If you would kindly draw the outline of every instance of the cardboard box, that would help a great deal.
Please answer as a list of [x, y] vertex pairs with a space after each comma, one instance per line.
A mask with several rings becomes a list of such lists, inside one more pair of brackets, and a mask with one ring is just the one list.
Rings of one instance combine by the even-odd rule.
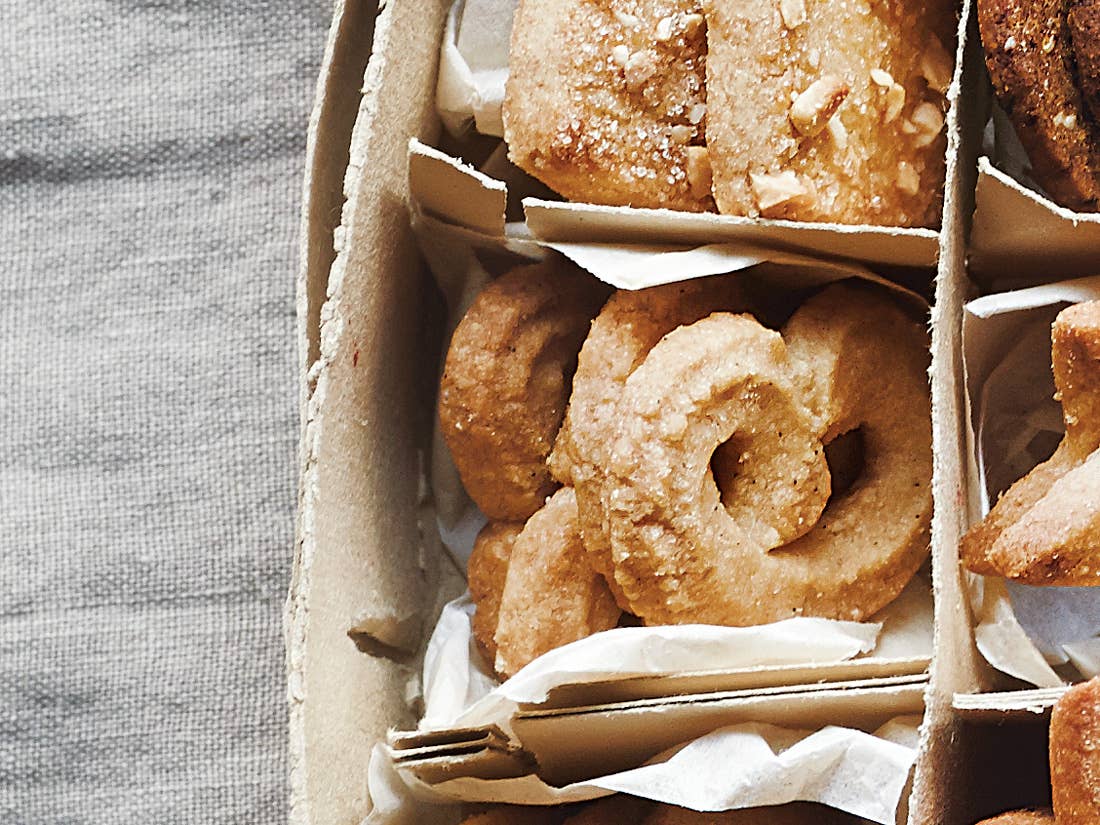
[[[463, 590], [462, 575], [440, 550], [436, 535], [422, 523], [424, 451], [431, 430], [434, 375], [422, 368], [438, 356], [442, 312], [412, 238], [408, 208], [408, 139], [435, 144], [440, 132], [434, 101], [439, 42], [450, 3], [445, 0], [388, 0], [378, 15], [366, 2], [338, 1], [310, 127], [298, 292], [302, 419], [300, 511], [293, 578], [286, 614], [291, 773], [291, 823], [356, 823], [367, 810], [366, 769], [371, 747], [392, 727], [411, 728], [416, 719], [406, 693], [423, 638], [444, 600]], [[551, 240], [663, 240], [688, 243], [719, 239], [774, 242], [787, 251], [859, 258], [888, 268], [935, 265], [931, 368], [935, 465], [932, 570], [935, 599], [935, 656], [916, 690], [923, 694], [925, 713], [908, 822], [970, 825], [979, 806], [972, 790], [956, 780], [973, 760], [989, 752], [970, 717], [1010, 718], [1020, 702], [1011, 696], [966, 699], [998, 683], [997, 676], [976, 651], [957, 555], [958, 539], [966, 528], [969, 487], [960, 333], [963, 303], [972, 290], [965, 269], [984, 110], [980, 46], [970, 0], [965, 0], [959, 32], [959, 62], [948, 114], [948, 174], [942, 230], [937, 233], [765, 224], [715, 216], [682, 216], [540, 202], [529, 203], [528, 222], [535, 235]], [[441, 753], [418, 748], [443, 747], [442, 771], [518, 771], [525, 763], [507, 748], [491, 731], [476, 731], [469, 737], [407, 743], [410, 760]], [[893, 687], [866, 683], [828, 688], [827, 702], [881, 701]], [[571, 735], [562, 724], [532, 716], [533, 740], [568, 747]], [[490, 198], [474, 229], [493, 229], [503, 210]], [[374, 54], [365, 62], [373, 23]], [[490, 754], [475, 766], [470, 754]], [[783, 698], [767, 700], [782, 709]]]

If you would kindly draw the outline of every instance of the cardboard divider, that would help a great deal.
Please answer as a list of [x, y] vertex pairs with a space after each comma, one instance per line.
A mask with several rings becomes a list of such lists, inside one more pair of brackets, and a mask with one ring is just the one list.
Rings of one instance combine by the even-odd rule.
[[850, 259], [872, 264], [918, 267], [935, 266], [939, 245], [939, 234], [934, 230], [804, 223], [711, 214], [601, 206], [530, 198], [523, 201], [528, 228], [539, 240], [593, 243], [630, 243], [698, 245], [708, 243], [739, 242], [822, 257]]
[[1016, 718], [1049, 718], [1050, 712], [1054, 705], [1069, 688], [1064, 686], [1056, 688], [1042, 688], [1004, 692], [973, 694], [956, 694], [952, 705], [962, 718], [968, 721], [1000, 722]]
[[551, 690], [546, 701], [539, 706], [542, 710], [555, 711], [603, 703], [612, 703], [733, 691], [748, 691], [814, 685], [826, 687], [840, 683], [859, 682], [870, 685], [883, 678], [896, 676], [909, 677], [925, 677], [931, 661], [927, 656], [906, 658], [868, 658], [833, 664], [799, 665], [754, 668], [722, 673], [687, 673], [658, 676], [633, 676], [584, 684], [566, 684]]

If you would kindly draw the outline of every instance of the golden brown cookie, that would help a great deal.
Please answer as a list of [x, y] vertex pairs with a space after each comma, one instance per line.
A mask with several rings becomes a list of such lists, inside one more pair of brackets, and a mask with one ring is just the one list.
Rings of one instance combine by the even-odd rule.
[[[710, 469], [711, 457], [719, 444], [732, 440], [742, 454], [742, 480], [778, 492], [812, 481], [824, 466], [823, 449], [810, 412], [801, 401], [783, 340], [749, 316], [715, 313], [702, 320], [666, 334], [626, 382], [608, 468], [613, 494], [604, 497], [605, 518], [609, 528], [615, 577], [633, 612], [649, 624], [702, 623], [737, 625], [761, 623], [793, 614], [790, 599], [801, 600], [802, 593], [786, 594], [786, 565], [767, 554], [776, 544], [776, 532], [760, 532], [753, 510], [735, 501], [724, 506]], [[801, 582], [802, 571], [790, 571]]]
[[670, 805], [658, 805], [654, 811], [644, 819], [642, 825], [847, 825], [857, 821], [854, 817], [836, 809], [816, 803], [797, 802], [784, 805], [752, 808], [718, 812], [701, 812]]
[[998, 102], [1007, 113], [1031, 161], [1033, 178], [1061, 205], [1080, 210], [1094, 211], [1100, 198], [1100, 136], [1085, 105], [1075, 77], [1075, 60], [1064, 0], [978, 0], [977, 11], [986, 63]]
[[850, 815], [821, 804], [798, 802], [784, 805], [715, 812], [701, 812], [677, 806], [653, 802], [620, 794], [599, 800], [586, 806], [578, 813], [566, 820], [563, 825], [629, 825], [634, 822], [640, 825], [844, 825], [857, 821]]
[[468, 816], [463, 819], [460, 825], [558, 825], [563, 822], [565, 811], [561, 806], [532, 806], [510, 805], [495, 805], [485, 810]]
[[1100, 677], [1070, 688], [1054, 706], [1050, 724], [1050, 759], [1053, 811], [1057, 825], [1096, 825], [1100, 820]]
[[1062, 405], [1066, 434], [1052, 457], [1015, 483], [999, 500], [982, 522], [973, 527], [961, 540], [961, 559], [971, 571], [988, 575], [1000, 575], [1030, 584], [1071, 585], [1100, 585], [1100, 501], [1093, 493], [1100, 478], [1100, 339], [1100, 301], [1078, 303], [1060, 312], [1052, 328], [1052, 356], [1055, 384]]
[[479, 532], [467, 564], [467, 580], [472, 599], [476, 608], [471, 621], [471, 627], [476, 642], [486, 662], [492, 666], [496, 658], [496, 645], [494, 639], [497, 626], [500, 603], [504, 589], [511, 553], [516, 539], [523, 529], [523, 523], [503, 522], [490, 522]]
[[489, 284], [477, 297], [452, 335], [440, 387], [439, 419], [442, 432], [468, 494], [491, 520], [522, 521], [536, 511], [557, 486], [545, 464], [564, 415], [577, 355], [590, 323], [611, 290], [580, 270], [556, 259], [513, 270]]
[[610, 825], [614, 823], [645, 823], [647, 814], [658, 806], [657, 803], [624, 794], [617, 794], [594, 801], [583, 806], [580, 811], [567, 819], [563, 825]]
[[621, 613], [603, 577], [592, 569], [583, 545], [577, 518], [576, 499], [572, 488], [559, 489], [540, 510], [529, 519], [514, 543], [499, 611], [495, 639], [497, 650], [494, 670], [508, 678], [537, 657], [550, 650], [616, 626]]
[[[871, 290], [841, 285], [828, 288], [802, 307], [785, 327], [789, 347], [750, 318], [719, 313], [666, 335], [628, 379], [609, 468], [616, 494], [604, 498], [616, 579], [632, 611], [649, 623], [758, 624], [798, 615], [861, 620], [895, 599], [926, 557], [931, 509], [931, 449], [927, 338], [922, 325], [904, 315], [892, 302]], [[866, 446], [863, 472], [849, 490], [834, 498], [807, 534], [786, 544], [760, 534], [752, 510], [720, 501], [709, 467], [715, 446], [730, 439], [743, 452], [742, 479], [782, 496], [814, 477], [825, 443], [857, 427]]]
[[717, 207], [722, 213], [808, 221], [900, 226], [938, 226], [945, 171], [945, 94], [952, 80], [955, 4], [946, 0], [918, 3], [895, 0], [830, 3], [818, 0], [703, 0], [708, 32], [706, 137]]
[[521, 0], [515, 13], [503, 116], [510, 160], [568, 199], [593, 203], [699, 211], [712, 208], [709, 173], [702, 158], [705, 115], [705, 26], [697, 0]]
[[[597, 317], [580, 353], [567, 415], [550, 458], [551, 469], [561, 482], [575, 485], [582, 532], [594, 568], [607, 578], [621, 605], [627, 603], [615, 583], [603, 499], [614, 491], [608, 484], [608, 463], [613, 442], [607, 435], [618, 423], [617, 405], [630, 375], [663, 336], [680, 326], [690, 324], [715, 311], [744, 311], [752, 305], [737, 277], [720, 276], [614, 294]], [[755, 510], [760, 527], [774, 530], [781, 543], [803, 535], [818, 518], [830, 493], [823, 463], [815, 485], [806, 485], [779, 498], [748, 482], [738, 471], [739, 451], [725, 444], [717, 450], [712, 467], [723, 500], [738, 500]]]
[[819, 577], [822, 583], [831, 582], [832, 593], [824, 586], [817, 597], [848, 605], [848, 614], [808, 601], [805, 612], [810, 615], [831, 614], [838, 618], [866, 618], [897, 597], [928, 555], [932, 509], [931, 399], [928, 372], [930, 359], [928, 334], [923, 324], [909, 316], [880, 288], [848, 282], [827, 287], [800, 307], [782, 330], [791, 357], [801, 368], [805, 395], [827, 446], [854, 432], [862, 442], [863, 466], [840, 495], [832, 497], [819, 520], [806, 535], [775, 552], [779, 555], [802, 556], [809, 567], [809, 559], [835, 556], [842, 547], [844, 556]]

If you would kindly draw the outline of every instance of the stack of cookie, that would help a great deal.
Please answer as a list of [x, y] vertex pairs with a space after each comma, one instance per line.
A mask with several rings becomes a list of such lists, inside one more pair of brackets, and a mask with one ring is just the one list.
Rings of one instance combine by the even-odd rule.
[[473, 628], [482, 652], [500, 676], [509, 676], [543, 652], [621, 623], [756, 625], [801, 615], [850, 620], [868, 618], [897, 597], [927, 556], [931, 503], [931, 446], [927, 335], [881, 288], [849, 283], [831, 285], [796, 308], [777, 333], [756, 319], [763, 313], [741, 278], [715, 277], [614, 294], [564, 262], [553, 261], [504, 274], [480, 294], [453, 335], [440, 390], [440, 426], [468, 492], [491, 521], [478, 537], [467, 571], [476, 610]]

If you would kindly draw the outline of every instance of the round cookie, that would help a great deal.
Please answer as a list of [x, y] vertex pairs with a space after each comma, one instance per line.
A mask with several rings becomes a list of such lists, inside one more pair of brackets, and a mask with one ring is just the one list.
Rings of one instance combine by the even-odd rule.
[[504, 677], [510, 677], [535, 658], [553, 649], [616, 626], [622, 614], [603, 577], [594, 571], [588, 562], [577, 519], [576, 499], [572, 488], [565, 487], [558, 490], [539, 511], [530, 518], [514, 541], [500, 604], [494, 640], [497, 648], [494, 669]]
[[841, 4], [818, 0], [702, 0], [708, 27], [706, 138], [717, 208], [721, 213], [809, 221], [900, 226], [935, 226], [939, 224], [945, 169], [945, 95], [952, 79], [955, 5], [948, 0], [914, 3], [901, 0], [853, 0]]
[[703, 144], [705, 117], [705, 25], [697, 0], [521, 0], [515, 13], [503, 111], [504, 131], [512, 162], [570, 200], [601, 204], [697, 211], [713, 209]]
[[[551, 471], [560, 482], [575, 486], [581, 527], [592, 566], [606, 577], [621, 606], [627, 606], [614, 578], [604, 500], [613, 493], [608, 467], [615, 440], [609, 436], [619, 422], [618, 404], [629, 377], [663, 336], [680, 326], [694, 323], [715, 311], [741, 312], [753, 304], [737, 277], [717, 276], [632, 291], [620, 290], [606, 304], [594, 321], [580, 353], [567, 414], [550, 458]], [[754, 508], [760, 530], [774, 531], [777, 544], [804, 534], [821, 514], [830, 493], [828, 476], [823, 459], [814, 483], [780, 500], [768, 496], [764, 490], [738, 478], [739, 454], [725, 445], [715, 453], [712, 469], [724, 499], [744, 498], [744, 504]]]
[[1053, 708], [1050, 721], [1049, 752], [1053, 812], [1057, 825], [1094, 825], [1100, 821], [1100, 752], [1097, 748], [1097, 739], [1100, 735], [1100, 677], [1070, 688], [1058, 701]]
[[471, 621], [471, 627], [476, 643], [486, 662], [491, 666], [495, 663], [497, 649], [494, 637], [497, 627], [500, 604], [506, 580], [512, 549], [517, 538], [524, 528], [523, 523], [505, 522], [490, 522], [479, 532], [467, 564], [467, 580], [471, 596], [476, 608]]
[[439, 418], [441, 429], [467, 492], [490, 520], [522, 521], [538, 510], [557, 486], [545, 463], [564, 416], [577, 355], [592, 320], [607, 296], [610, 289], [582, 271], [557, 259], [513, 270], [492, 282], [479, 294], [453, 333], [440, 385]]
[[1096, 0], [1069, 0], [1067, 11], [1067, 23], [1071, 38], [1076, 65], [1078, 86], [1095, 123], [1100, 121], [1100, 2]]
[[[884, 298], [867, 290], [841, 285], [828, 288], [798, 309], [784, 331], [790, 347], [750, 318], [719, 313], [666, 335], [630, 377], [619, 409], [621, 421], [609, 467], [616, 493], [604, 499], [616, 579], [632, 611], [649, 623], [759, 624], [797, 615], [859, 620], [893, 601], [927, 556], [931, 508], [931, 435], [927, 338], [921, 325]], [[757, 536], [752, 512], [723, 506], [710, 473], [710, 458], [717, 445], [729, 440], [746, 446], [745, 478], [775, 490], [798, 485], [821, 458], [822, 444], [858, 427], [866, 445], [863, 472], [850, 489], [833, 499], [806, 535], [781, 545]]]

